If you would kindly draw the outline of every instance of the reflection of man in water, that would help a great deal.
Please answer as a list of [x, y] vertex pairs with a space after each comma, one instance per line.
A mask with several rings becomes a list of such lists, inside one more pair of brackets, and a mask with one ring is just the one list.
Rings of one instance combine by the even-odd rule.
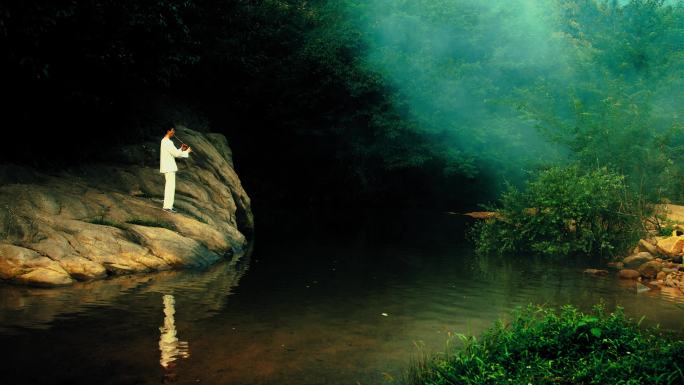
[[[177, 333], [175, 325], [175, 301], [173, 295], [163, 295], [164, 312], [165, 316], [163, 325], [159, 328], [161, 333], [159, 344], [161, 354], [160, 361], [161, 366], [168, 371], [171, 371], [175, 366], [174, 362], [180, 357], [185, 358], [190, 357], [188, 343], [184, 341], [179, 341], [176, 335]], [[167, 372], [166, 377], [172, 378], [176, 375], [171, 372]]]

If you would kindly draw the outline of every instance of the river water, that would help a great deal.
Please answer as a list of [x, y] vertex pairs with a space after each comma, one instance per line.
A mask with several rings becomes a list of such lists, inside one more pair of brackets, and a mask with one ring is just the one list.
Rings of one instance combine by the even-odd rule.
[[479, 333], [520, 305], [535, 304], [561, 305], [571, 303], [586, 311], [601, 300], [610, 309], [621, 305], [629, 316], [680, 333], [684, 332], [684, 299], [669, 290], [636, 294], [633, 282], [583, 275], [582, 270], [593, 265], [589, 262], [556, 263], [523, 256], [512, 258], [476, 258], [463, 235], [468, 221], [456, 215], [416, 211], [315, 212], [279, 211], [259, 216], [252, 255], [223, 263], [202, 271], [178, 271], [116, 278], [53, 290], [0, 285], [0, 384], [363, 384], [398, 384], [407, 365], [423, 353], [443, 351], [450, 333]]

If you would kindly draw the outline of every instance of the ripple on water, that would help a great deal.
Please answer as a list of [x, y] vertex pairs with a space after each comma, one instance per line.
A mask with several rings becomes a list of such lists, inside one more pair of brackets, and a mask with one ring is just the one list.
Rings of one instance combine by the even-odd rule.
[[0, 330], [5, 334], [27, 329], [48, 329], [53, 322], [67, 320], [107, 308], [126, 309], [142, 315], [159, 314], [159, 299], [163, 294], [181, 293], [183, 305], [193, 309], [193, 317], [197, 319], [218, 312], [223, 306], [225, 301], [246, 271], [248, 264], [242, 264], [242, 270], [236, 270], [234, 261], [228, 261], [202, 271], [165, 271], [151, 274], [122, 276], [91, 282], [78, 282], [69, 287], [43, 288], [28, 287], [13, 285], [0, 285]]
[[[69, 381], [68, 373], [76, 373], [96, 384], [95, 375], [81, 366], [100, 368], [106, 361], [114, 383], [127, 373], [142, 378], [141, 383], [158, 383], [160, 377], [184, 383], [285, 384], [351, 383], [374, 384], [387, 383], [387, 376], [398, 378], [405, 365], [422, 351], [442, 352], [448, 338], [456, 333], [480, 333], [519, 305], [538, 304], [560, 305], [570, 303], [585, 309], [603, 300], [609, 308], [620, 304], [632, 318], [646, 315], [648, 321], [681, 331], [684, 314], [681, 297], [667, 289], [637, 295], [631, 283], [611, 277], [592, 277], [582, 274], [582, 269], [543, 261], [508, 261], [478, 258], [462, 247], [454, 249], [450, 234], [444, 233], [445, 247], [434, 246], [436, 230], [427, 226], [431, 242], [420, 242], [420, 233], [410, 232], [417, 238], [397, 237], [379, 253], [378, 240], [369, 236], [356, 243], [335, 235], [298, 244], [287, 231], [282, 239], [261, 238], [259, 264], [249, 270], [249, 259], [240, 264], [228, 262], [202, 271], [171, 271], [148, 275], [122, 277], [50, 290], [0, 286], [0, 342], [14, 343], [24, 356], [49, 347], [56, 352], [42, 358], [43, 371], [55, 376], [53, 383]], [[31, 373], [31, 362], [14, 361], [18, 373]], [[35, 335], [22, 328], [51, 328]], [[19, 338], [11, 335], [19, 329], [23, 333]], [[73, 342], [73, 346], [62, 346], [64, 341]], [[68, 356], [72, 361], [54, 358]]]

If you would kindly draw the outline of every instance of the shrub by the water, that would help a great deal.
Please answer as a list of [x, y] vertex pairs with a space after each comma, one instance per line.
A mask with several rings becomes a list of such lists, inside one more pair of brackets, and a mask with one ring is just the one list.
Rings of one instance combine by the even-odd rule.
[[493, 208], [500, 214], [498, 219], [490, 219], [476, 223], [471, 230], [471, 236], [479, 253], [486, 254], [502, 254], [527, 252], [551, 256], [587, 255], [612, 256], [626, 251], [643, 233], [642, 217], [646, 214], [646, 206], [628, 191], [622, 176], [603, 168], [585, 172], [575, 166], [565, 167], [554, 167], [540, 173], [537, 178], [527, 183], [523, 192], [511, 186], [500, 196], [500, 208]]
[[626, 318], [620, 307], [610, 314], [600, 305], [595, 306], [592, 312], [585, 314], [568, 304], [558, 311], [547, 307], [529, 307], [515, 311], [509, 324], [499, 321], [479, 338], [460, 335], [464, 346], [458, 350], [427, 358], [410, 368], [406, 381], [410, 385], [485, 384], [491, 385], [510, 384], [679, 384], [684, 383], [684, 367], [681, 358], [684, 353], [684, 342], [657, 328], [644, 328], [633, 320]]

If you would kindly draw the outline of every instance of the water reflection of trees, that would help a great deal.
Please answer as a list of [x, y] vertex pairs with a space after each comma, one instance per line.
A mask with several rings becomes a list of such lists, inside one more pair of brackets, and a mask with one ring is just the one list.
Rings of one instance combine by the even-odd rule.
[[[0, 285], [0, 331], [8, 332], [17, 327], [26, 328], [49, 328], [51, 322], [60, 317], [86, 312], [90, 309], [104, 307], [129, 308], [135, 305], [135, 311], [158, 314], [158, 297], [149, 295], [153, 293], [167, 294], [176, 293], [176, 300], [181, 300], [184, 311], [193, 320], [201, 319], [216, 313], [224, 306], [228, 296], [248, 269], [250, 260], [249, 256], [242, 256], [210, 267], [204, 270], [190, 270], [166, 271], [142, 275], [119, 276], [104, 280], [87, 282], [80, 282], [68, 287], [52, 288], [38, 288], [7, 285]], [[130, 296], [140, 297], [135, 301], [130, 300]]]

